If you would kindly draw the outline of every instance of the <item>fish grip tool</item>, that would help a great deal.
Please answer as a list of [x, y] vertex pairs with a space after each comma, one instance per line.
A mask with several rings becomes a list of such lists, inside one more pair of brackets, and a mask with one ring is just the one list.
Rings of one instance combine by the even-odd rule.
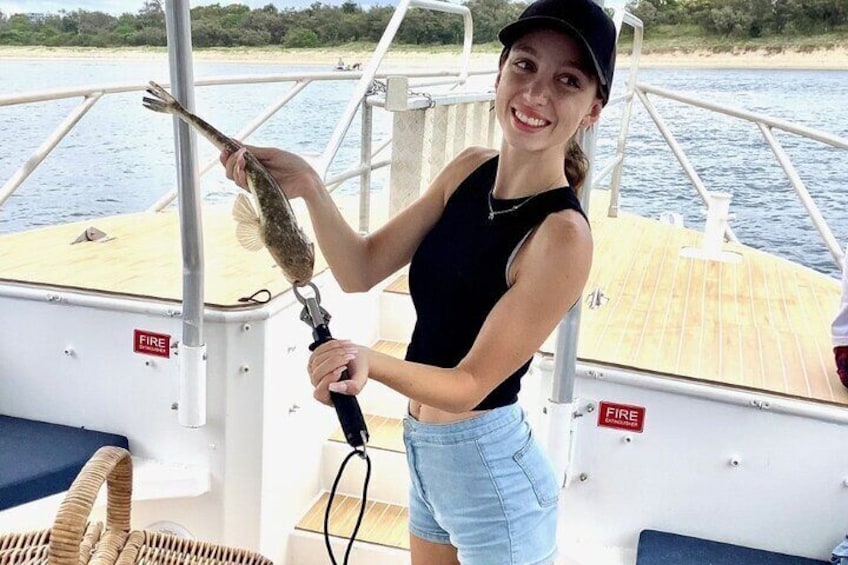
[[[339, 393], [329, 392], [347, 443], [354, 449], [362, 448], [364, 452], [369, 436], [368, 430], [356, 397]], [[304, 285], [312, 289], [313, 296], [304, 296], [296, 285], [293, 289], [296, 297], [304, 306], [299, 318], [312, 328], [313, 343], [308, 347], [312, 351], [322, 344], [334, 339], [330, 333], [329, 326], [330, 314], [320, 306], [320, 294], [316, 286], [311, 282]], [[349, 380], [350, 376], [346, 367], [339, 380]]]
[[[362, 521], [367, 501], [367, 492], [371, 471], [371, 462], [365, 449], [370, 436], [357, 399], [353, 396], [330, 392], [331, 399], [333, 404], [346, 441], [353, 449], [343, 461], [331, 489], [324, 516], [324, 535], [325, 545], [332, 564], [337, 565], [329, 539], [329, 518], [336, 490], [348, 462], [355, 455], [359, 455], [366, 463], [366, 468], [359, 514], [346, 549], [343, 563], [347, 564], [352, 546]], [[320, 304], [320, 292], [314, 283], [310, 282], [303, 285], [296, 285], [292, 288], [296, 298], [304, 307], [299, 318], [312, 328], [313, 343], [308, 347], [312, 352], [319, 346], [334, 339], [329, 330], [330, 315]], [[338, 380], [347, 380], [351, 378], [346, 367]], [[305, 296], [300, 290], [306, 286], [312, 290], [312, 296]]]

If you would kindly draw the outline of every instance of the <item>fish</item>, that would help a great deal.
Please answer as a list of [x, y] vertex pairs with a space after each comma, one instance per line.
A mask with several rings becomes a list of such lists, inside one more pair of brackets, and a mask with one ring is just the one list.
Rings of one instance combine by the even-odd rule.
[[[245, 170], [247, 181], [247, 191], [252, 197], [253, 201], [242, 191], [235, 198], [232, 213], [237, 223], [236, 236], [239, 243], [248, 250], [257, 251], [265, 247], [281, 270], [286, 279], [294, 286], [302, 286], [310, 282], [313, 275], [315, 254], [313, 244], [297, 223], [296, 216], [286, 195], [274, 178], [255, 156], [248, 151], [245, 154]], [[151, 97], [143, 96], [143, 106], [153, 111], [172, 114], [194, 127], [218, 149], [234, 153], [243, 147], [239, 142], [225, 135], [202, 119], [187, 110], [169, 93], [157, 83], [150, 81], [146, 91]]]

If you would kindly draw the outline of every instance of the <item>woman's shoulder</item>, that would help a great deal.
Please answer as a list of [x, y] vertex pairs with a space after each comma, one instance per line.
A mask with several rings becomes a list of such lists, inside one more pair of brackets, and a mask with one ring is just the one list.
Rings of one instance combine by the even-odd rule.
[[569, 238], [591, 239], [591, 229], [588, 221], [581, 211], [573, 208], [567, 208], [548, 215], [540, 227], [545, 227], [547, 232], [554, 238], [560, 238], [564, 237]]
[[531, 248], [538, 253], [548, 257], [560, 254], [564, 257], [570, 256], [574, 251], [591, 252], [593, 241], [591, 230], [587, 221], [579, 211], [572, 209], [566, 209], [550, 214], [544, 219], [537, 229], [532, 240], [537, 244]]

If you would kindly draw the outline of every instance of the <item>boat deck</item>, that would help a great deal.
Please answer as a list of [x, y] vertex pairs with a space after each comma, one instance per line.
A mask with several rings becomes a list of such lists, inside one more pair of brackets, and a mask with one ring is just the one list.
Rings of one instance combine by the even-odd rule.
[[595, 262], [586, 287], [586, 295], [599, 289], [608, 300], [598, 308], [582, 308], [578, 358], [833, 403], [848, 404], [848, 392], [839, 381], [834, 367], [830, 331], [831, 322], [838, 309], [841, 289], [838, 281], [812, 270], [743, 245], [725, 244], [724, 250], [742, 255], [739, 263], [694, 259], [681, 255], [681, 248], [701, 246], [702, 234], [694, 230], [674, 228], [657, 221], [625, 214], [617, 218], [606, 217], [605, 193], [599, 192], [591, 210], [595, 247]]
[[[829, 325], [840, 300], [839, 282], [814, 271], [742, 245], [726, 244], [723, 249], [741, 254], [739, 263], [708, 261], [681, 256], [680, 249], [701, 245], [701, 233], [625, 213], [614, 219], [605, 216], [609, 198], [605, 191], [594, 191], [590, 212], [595, 242], [594, 262], [585, 294], [600, 292], [605, 297], [597, 308], [583, 306], [578, 354], [580, 359], [848, 406], [848, 392], [839, 383], [832, 360]], [[124, 215], [0, 236], [0, 281], [87, 291], [178, 302], [182, 291], [181, 251], [175, 212]], [[249, 252], [238, 245], [228, 205], [206, 207], [203, 215], [207, 306], [222, 308], [246, 308], [239, 299], [264, 288], [276, 296], [289, 288], [267, 251]], [[98, 228], [112, 238], [104, 242], [70, 243], [90, 225]], [[342, 212], [353, 222], [356, 199], [342, 200]], [[316, 260], [316, 273], [327, 266], [320, 254]], [[309, 221], [301, 222], [309, 232]], [[550, 350], [553, 339], [543, 349]]]

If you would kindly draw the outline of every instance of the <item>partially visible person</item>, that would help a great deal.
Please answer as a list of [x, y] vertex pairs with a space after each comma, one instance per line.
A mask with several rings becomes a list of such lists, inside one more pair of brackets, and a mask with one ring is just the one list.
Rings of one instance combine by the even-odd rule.
[[838, 375], [843, 385], [848, 389], [848, 248], [846, 248], [845, 257], [843, 261], [842, 288], [842, 294], [840, 308], [832, 324], [832, 337], [834, 348], [834, 354]]
[[[317, 174], [298, 155], [272, 148], [249, 148], [292, 198], [303, 197], [320, 247], [337, 281], [346, 292], [366, 291], [405, 265], [409, 265], [409, 288], [418, 318], [404, 361], [342, 339], [328, 342], [313, 351], [308, 368], [317, 399], [330, 405], [330, 391], [356, 395], [370, 378], [409, 398], [403, 433], [410, 474], [409, 513], [411, 565], [552, 565], [556, 557], [558, 478], [517, 402], [520, 385], [533, 356], [564, 315], [579, 300], [590, 271], [593, 245], [590, 227], [578, 197], [589, 165], [576, 140], [579, 132], [594, 125], [609, 97], [615, 61], [616, 33], [613, 21], [593, 0], [537, 0], [498, 34], [503, 46], [495, 83], [494, 113], [503, 133], [499, 152], [479, 147], [467, 148], [445, 166], [419, 198], [375, 232], [360, 236], [345, 222]], [[244, 187], [244, 152], [221, 155], [228, 177]], [[337, 383], [346, 366], [352, 379]]]

